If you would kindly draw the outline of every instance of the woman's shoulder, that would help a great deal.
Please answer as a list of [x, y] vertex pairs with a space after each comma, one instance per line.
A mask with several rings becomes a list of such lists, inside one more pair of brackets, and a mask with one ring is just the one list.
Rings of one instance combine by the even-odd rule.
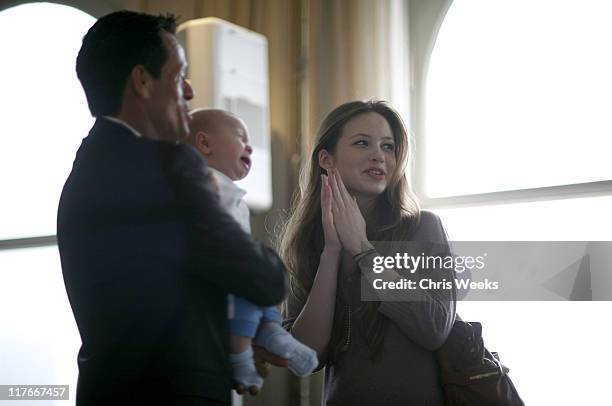
[[426, 225], [427, 226], [437, 225], [441, 225], [441, 221], [439, 216], [433, 212], [428, 210], [420, 210], [420, 215], [421, 223]]
[[428, 210], [420, 210], [418, 217], [412, 217], [406, 226], [409, 227], [411, 240], [424, 241], [438, 241], [442, 242], [447, 240], [446, 232], [438, 215]]

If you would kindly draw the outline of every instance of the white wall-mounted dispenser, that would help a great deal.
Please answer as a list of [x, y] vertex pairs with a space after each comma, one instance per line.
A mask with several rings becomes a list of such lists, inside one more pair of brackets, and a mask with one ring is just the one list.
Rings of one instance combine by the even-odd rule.
[[242, 118], [247, 125], [253, 150], [251, 171], [247, 177], [236, 184], [247, 191], [245, 201], [251, 209], [259, 212], [267, 210], [272, 206], [271, 156], [270, 139], [269, 108], [268, 44], [265, 36], [220, 19], [211, 17], [187, 21], [180, 25], [177, 31], [177, 37], [184, 48], [189, 67], [188, 78], [195, 91], [195, 97], [190, 103], [192, 108], [216, 108], [228, 110]]

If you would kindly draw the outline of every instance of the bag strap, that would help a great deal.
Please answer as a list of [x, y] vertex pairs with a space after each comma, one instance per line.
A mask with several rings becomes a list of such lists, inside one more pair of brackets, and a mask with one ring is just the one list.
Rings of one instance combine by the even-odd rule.
[[484, 379], [488, 379], [506, 375], [509, 371], [509, 369], [498, 362], [499, 369], [492, 369], [476, 370], [470, 373], [463, 372], [459, 373], [453, 372], [441, 372], [440, 376], [443, 385], [460, 385], [465, 386], [474, 384]]

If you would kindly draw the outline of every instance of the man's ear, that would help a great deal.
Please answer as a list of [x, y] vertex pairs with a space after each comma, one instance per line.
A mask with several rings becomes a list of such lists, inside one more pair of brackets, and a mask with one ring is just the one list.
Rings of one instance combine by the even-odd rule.
[[128, 78], [128, 84], [132, 90], [139, 98], [144, 99], [148, 99], [151, 97], [151, 93], [153, 82], [153, 77], [146, 69], [143, 65], [136, 65], [132, 69]]
[[319, 151], [318, 158], [319, 166], [327, 171], [332, 168], [333, 168], [334, 164], [334, 158], [327, 150], [323, 149]]
[[194, 136], [194, 142], [195, 146], [201, 153], [207, 157], [212, 153], [212, 149], [210, 143], [210, 135], [203, 131], [198, 131]]

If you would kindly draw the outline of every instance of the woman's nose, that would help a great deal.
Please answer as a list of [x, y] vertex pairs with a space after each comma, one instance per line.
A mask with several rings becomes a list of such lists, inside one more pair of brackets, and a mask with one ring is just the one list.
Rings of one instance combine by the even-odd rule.
[[384, 162], [384, 155], [382, 151], [378, 148], [371, 152], [373, 153], [370, 155], [370, 160], [378, 162]]

